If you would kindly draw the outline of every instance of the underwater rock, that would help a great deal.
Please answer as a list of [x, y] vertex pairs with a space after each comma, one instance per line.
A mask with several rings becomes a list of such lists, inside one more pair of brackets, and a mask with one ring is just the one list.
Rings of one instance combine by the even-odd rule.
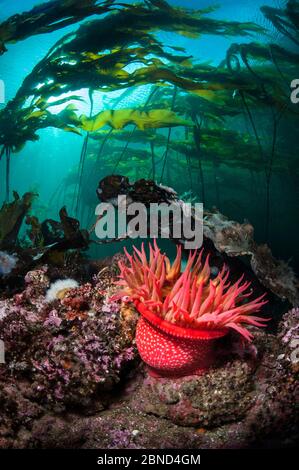
[[218, 212], [206, 214], [204, 220], [204, 236], [210, 239], [213, 243], [215, 247], [220, 253], [224, 253], [231, 257], [249, 255], [252, 269], [254, 273], [262, 284], [277, 296], [283, 300], [288, 300], [291, 304], [295, 306], [299, 304], [299, 281], [296, 277], [294, 272], [288, 264], [280, 260], [275, 259], [272, 254], [270, 248], [266, 245], [257, 245], [254, 240], [254, 229], [252, 225], [247, 222], [242, 224], [230, 220]]
[[296, 334], [293, 326], [294, 310], [285, 315], [281, 334], [277, 337], [260, 332], [256, 333], [256, 345], [259, 355], [255, 358], [248, 353], [243, 357], [228, 357], [224, 364], [202, 376], [186, 377], [174, 380], [156, 378], [145, 376], [140, 382], [134, 395], [129, 401], [131, 407], [139, 412], [169, 420], [174, 424], [181, 426], [191, 426], [203, 433], [199, 448], [224, 448], [274, 445], [279, 436], [280, 443], [285, 442], [289, 445], [298, 441], [298, 413], [297, 406], [299, 395], [298, 382], [296, 378], [298, 368], [294, 369], [285, 359], [285, 354], [281, 354], [285, 349], [285, 339]]
[[[90, 407], [96, 393], [110, 391], [119, 381], [124, 367], [133, 362], [136, 356], [135, 348], [132, 342], [134, 322], [128, 322], [120, 314], [120, 304], [107, 302], [108, 291], [107, 284], [98, 276], [93, 284], [87, 283], [66, 291], [62, 297], [48, 303], [46, 294], [49, 282], [45, 274], [45, 268], [26, 274], [26, 289], [12, 298], [1, 301], [1, 315], [0, 325], [1, 337], [5, 345], [6, 364], [1, 367], [1, 389], [8, 377], [18, 383], [26, 377], [27, 385], [27, 395], [31, 400], [44, 406], [59, 406], [63, 408], [71, 404], [81, 407]], [[110, 272], [110, 287], [113, 291], [113, 278]], [[38, 284], [37, 279], [43, 279], [43, 286]]]
[[43, 408], [26, 397], [26, 383], [21, 382], [15, 382], [12, 380], [7, 380], [6, 384], [1, 383], [0, 390], [0, 405], [1, 409], [0, 432], [0, 449], [9, 446], [11, 439], [14, 434], [14, 429], [22, 429], [24, 430], [32, 425], [34, 421], [43, 414]]
[[[172, 380], [149, 377], [142, 366], [130, 367], [135, 356], [132, 350], [136, 313], [131, 306], [126, 306], [119, 319], [119, 305], [106, 303], [107, 289], [115, 289], [111, 286], [112, 278], [109, 268], [96, 276], [93, 281], [69, 292], [64, 299], [53, 304], [51, 309], [39, 306], [35, 311], [24, 293], [1, 324], [7, 346], [7, 364], [0, 367], [0, 396], [1, 410], [0, 447], [29, 448], [153, 448], [187, 448], [191, 449], [222, 448], [275, 447], [278, 441], [282, 448], [298, 443], [298, 383], [297, 379], [298, 367], [288, 359], [295, 349], [293, 341], [298, 336], [298, 310], [294, 309], [284, 315], [276, 336], [256, 330], [254, 347], [243, 348], [236, 335], [233, 349], [228, 351], [225, 340], [218, 352], [221, 359], [217, 365], [205, 375], [188, 377]], [[88, 305], [94, 316], [80, 319]], [[103, 381], [97, 382], [94, 374], [102, 375]], [[75, 312], [73, 319], [65, 318]], [[106, 286], [110, 275], [110, 288]], [[34, 333], [34, 343], [29, 340]]]
[[[254, 273], [260, 282], [277, 296], [283, 300], [287, 299], [293, 306], [297, 306], [299, 302], [299, 282], [290, 266], [283, 262], [274, 258], [271, 251], [267, 245], [257, 245], [253, 238], [254, 232], [253, 226], [248, 222], [240, 223], [230, 220], [218, 211], [204, 212], [203, 231], [204, 235], [204, 239], [211, 241], [217, 251], [231, 257], [237, 257], [247, 255], [250, 257], [251, 266]], [[144, 203], [147, 207], [151, 203], [183, 203], [178, 198], [177, 194], [172, 188], [168, 188], [157, 184], [151, 180], [139, 180], [134, 183], [130, 183], [128, 178], [120, 175], [114, 175], [106, 177], [99, 182], [99, 186], [97, 192], [99, 199], [104, 202], [109, 202], [117, 206], [117, 195], [127, 195], [127, 204], [138, 202]]]
[[[30, 435], [25, 446], [37, 448], [63, 448], [106, 449], [117, 449], [188, 448], [198, 448], [199, 442], [199, 437], [193, 429], [177, 426], [166, 420], [162, 420], [156, 417], [142, 414], [125, 408], [105, 410], [101, 413], [93, 416], [83, 417], [73, 414], [68, 414], [67, 419], [54, 415], [46, 415], [34, 423], [31, 436]], [[18, 447], [19, 441], [14, 442]]]
[[270, 248], [266, 245], [259, 245], [261, 246], [256, 246], [251, 258], [251, 265], [254, 272], [264, 285], [266, 287], [283, 300], [287, 299], [293, 306], [299, 306], [299, 281], [296, 277], [294, 272], [290, 266], [283, 261], [275, 259], [272, 254]]
[[44, 266], [39, 269], [37, 269], [27, 272], [24, 279], [27, 286], [31, 286], [35, 288], [36, 289], [44, 291], [44, 289], [48, 288], [50, 281], [48, 276], [47, 275], [48, 267]]
[[98, 198], [103, 202], [109, 202], [117, 206], [117, 199], [119, 195], [126, 195], [128, 203], [135, 202], [140, 202], [145, 204], [166, 202], [175, 201], [177, 194], [173, 189], [161, 185], [157, 185], [154, 181], [142, 179], [138, 180], [134, 183], [131, 183], [127, 177], [119, 175], [111, 175], [102, 179], [99, 183], [97, 191]]
[[219, 212], [215, 212], [211, 213], [205, 213], [204, 222], [204, 236], [211, 240], [218, 251], [226, 254], [229, 256], [234, 256], [251, 255], [254, 249], [253, 235], [254, 231], [253, 227], [247, 222], [243, 224], [230, 220]]
[[283, 354], [281, 354], [280, 358], [288, 362], [291, 366], [294, 371], [299, 371], [299, 308], [294, 308], [285, 314], [280, 324], [279, 334], [278, 335], [282, 342], [285, 346], [285, 350]]
[[225, 424], [225, 423], [242, 419], [253, 402], [253, 365], [248, 362], [236, 359], [217, 369], [212, 370], [200, 376], [188, 376], [172, 380], [148, 377], [144, 381], [141, 388], [137, 393], [134, 402], [137, 410], [171, 420], [173, 423], [184, 426], [196, 426], [209, 428]]
[[[44, 303], [44, 297], [47, 289], [50, 283], [50, 281], [47, 275], [47, 267], [45, 266], [38, 269], [30, 271], [26, 274], [24, 279], [25, 283], [25, 287], [22, 291], [15, 294], [8, 298], [3, 298], [0, 302], [0, 320], [11, 314], [17, 314], [26, 316], [34, 318], [38, 311], [43, 309]], [[2, 332], [0, 329], [0, 339], [2, 339]]]

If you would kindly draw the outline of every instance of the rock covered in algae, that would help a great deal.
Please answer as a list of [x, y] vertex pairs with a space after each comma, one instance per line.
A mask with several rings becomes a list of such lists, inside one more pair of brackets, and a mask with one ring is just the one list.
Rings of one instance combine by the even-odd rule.
[[252, 365], [245, 361], [233, 360], [225, 365], [200, 376], [190, 376], [173, 380], [152, 378], [148, 376], [136, 394], [135, 406], [138, 410], [171, 420], [175, 424], [186, 426], [193, 426], [210, 427], [241, 419], [246, 413], [253, 401], [253, 391], [254, 387], [252, 370]]
[[62, 409], [69, 405], [92, 407], [94, 395], [111, 390], [119, 381], [124, 368], [134, 360], [136, 353], [132, 340], [131, 328], [120, 314], [120, 305], [108, 302], [109, 293], [106, 277], [96, 276], [94, 281], [66, 291], [50, 303], [47, 298], [47, 291], [49, 283], [46, 273], [46, 268], [27, 273], [25, 278], [26, 284], [24, 291], [17, 294], [10, 299], [1, 301], [2, 314], [0, 324], [1, 338], [4, 342], [6, 363], [0, 367], [0, 389], [9, 383], [14, 384], [25, 383], [26, 397], [36, 403], [46, 406]]
[[298, 367], [292, 359], [296, 353], [294, 342], [298, 336], [298, 309], [294, 309], [284, 315], [276, 336], [263, 331], [255, 332], [255, 346], [242, 348], [236, 339], [229, 350], [225, 340], [219, 349], [220, 360], [218, 366], [201, 376], [186, 377], [174, 380], [149, 378], [143, 364], [137, 360], [134, 342], [134, 331], [137, 317], [133, 308], [107, 303], [107, 297], [113, 290], [112, 284], [117, 272], [110, 260], [91, 281], [69, 291], [62, 297], [49, 304], [44, 301], [50, 281], [49, 272], [44, 267], [28, 273], [24, 290], [9, 300], [4, 300], [7, 310], [0, 326], [4, 336], [6, 349], [6, 364], [0, 366], [0, 404], [1, 408], [0, 447], [25, 448], [149, 448], [179, 448], [202, 449], [209, 448], [288, 447], [298, 441], [298, 387], [297, 383]]
[[[270, 249], [267, 245], [258, 245], [254, 239], [254, 227], [247, 221], [240, 223], [230, 219], [214, 209], [213, 212], [205, 211], [203, 222], [203, 231], [204, 239], [212, 242], [217, 253], [227, 255], [226, 262], [229, 262], [229, 258], [234, 258], [249, 255], [251, 268], [255, 277], [276, 296], [284, 301], [288, 300], [292, 306], [297, 306], [299, 302], [298, 280], [292, 268], [285, 262], [274, 258]], [[111, 202], [114, 206], [118, 204], [117, 196], [126, 194], [128, 205], [137, 202], [141, 202], [147, 205], [158, 202], [171, 204], [176, 202], [180, 207], [183, 202], [172, 188], [158, 185], [153, 181], [143, 179], [130, 183], [127, 177], [120, 175], [110, 175], [100, 180], [97, 194], [101, 202]]]

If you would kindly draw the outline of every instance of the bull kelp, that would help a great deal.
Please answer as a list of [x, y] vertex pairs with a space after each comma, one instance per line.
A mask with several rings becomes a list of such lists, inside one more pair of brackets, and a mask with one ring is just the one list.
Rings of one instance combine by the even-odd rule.
[[51, 448], [144, 449], [189, 448], [196, 452], [205, 448], [289, 448], [298, 442], [297, 377], [298, 373], [299, 263], [297, 232], [299, 170], [297, 134], [299, 107], [299, 0], [189, 0], [26, 0], [0, 0], [0, 135], [0, 387], [0, 448]]

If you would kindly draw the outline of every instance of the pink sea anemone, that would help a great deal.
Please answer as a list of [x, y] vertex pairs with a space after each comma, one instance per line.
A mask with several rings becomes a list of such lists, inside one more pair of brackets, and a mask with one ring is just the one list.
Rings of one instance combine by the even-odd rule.
[[161, 319], [173, 324], [186, 328], [210, 330], [225, 328], [234, 329], [248, 340], [252, 340], [252, 334], [245, 328], [246, 324], [262, 327], [266, 319], [254, 316], [251, 313], [258, 312], [266, 302], [263, 295], [251, 301], [246, 301], [251, 294], [248, 290], [250, 282], [243, 282], [243, 275], [234, 285], [228, 281], [229, 273], [228, 269], [224, 266], [221, 272], [212, 280], [210, 276], [209, 256], [206, 257], [205, 263], [202, 262], [203, 250], [190, 254], [185, 270], [181, 273], [181, 246], [177, 250], [177, 256], [172, 266], [166, 255], [162, 253], [154, 241], [154, 247], [150, 246], [150, 254], [148, 260], [143, 245], [140, 252], [135, 246], [133, 257], [125, 251], [129, 263], [128, 267], [120, 261], [119, 266], [121, 271], [120, 278], [117, 284], [124, 288], [113, 298], [121, 298], [125, 301], [137, 301], [146, 306], [148, 310]]
[[265, 326], [266, 319], [252, 315], [265, 304], [264, 295], [252, 300], [247, 299], [251, 296], [250, 283], [243, 281], [243, 275], [235, 284], [228, 281], [229, 271], [225, 265], [217, 276], [212, 279], [209, 264], [209, 255], [203, 263], [203, 251], [190, 253], [185, 270], [182, 273], [181, 262], [181, 247], [177, 247], [177, 256], [172, 265], [166, 255], [162, 253], [155, 242], [149, 245], [149, 256], [147, 256], [143, 244], [140, 252], [135, 246], [133, 256], [124, 250], [129, 263], [120, 262], [120, 279], [116, 284], [122, 288], [113, 298], [133, 302], [141, 315], [137, 328], [136, 341], [141, 356], [148, 365], [160, 375], [183, 375], [204, 369], [212, 363], [211, 341], [223, 336], [231, 329], [236, 331], [250, 342], [253, 336], [245, 325]]

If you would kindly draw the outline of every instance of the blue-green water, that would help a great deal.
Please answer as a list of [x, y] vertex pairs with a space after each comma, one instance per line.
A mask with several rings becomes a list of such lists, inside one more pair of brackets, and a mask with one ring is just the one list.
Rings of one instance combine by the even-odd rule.
[[[206, 145], [210, 152], [202, 156], [202, 169], [204, 178], [205, 208], [210, 209], [215, 206], [228, 217], [240, 221], [247, 219], [255, 226], [255, 237], [258, 242], [268, 242], [276, 256], [289, 261], [296, 268], [299, 262], [297, 243], [298, 237], [298, 145], [296, 133], [299, 105], [292, 105], [289, 98], [290, 92], [288, 85], [292, 80], [299, 77], [299, 67], [289, 66], [278, 63], [270, 63], [271, 77], [283, 90], [284, 102], [276, 108], [274, 89], [272, 105], [252, 103], [250, 115], [246, 111], [246, 104], [235, 117], [225, 116], [223, 121], [207, 121], [204, 126], [217, 130], [221, 137], [213, 149], [213, 136]], [[58, 218], [59, 209], [65, 204], [70, 215], [78, 217], [83, 227], [90, 227], [94, 221], [94, 211], [97, 203], [96, 188], [99, 180], [114, 171], [134, 179], [153, 176], [151, 165], [148, 141], [130, 142], [116, 170], [115, 165], [122, 154], [126, 142], [113, 140], [113, 135], [107, 141], [96, 166], [95, 161], [102, 145], [100, 141], [89, 139], [87, 149], [79, 211], [75, 212], [74, 196], [76, 189], [78, 170], [84, 135], [76, 135], [57, 128], [48, 127], [37, 131], [38, 142], [27, 141], [21, 151], [11, 154], [10, 183], [10, 192], [15, 189], [20, 195], [31, 190], [39, 194], [32, 211], [42, 220], [46, 218]], [[214, 67], [217, 77], [217, 67], [225, 59], [226, 53], [232, 43], [246, 44], [253, 41], [267, 47], [272, 43], [298, 54], [298, 46], [275, 28], [262, 14], [260, 7], [266, 5], [275, 8], [284, 8], [285, 1], [247, 0], [236, 1], [226, 0], [220, 4], [218, 9], [208, 14], [209, 18], [242, 22], [252, 22], [265, 28], [265, 32], [256, 32], [249, 36], [204, 34], [192, 38], [159, 28], [153, 33], [162, 45], [185, 47], [186, 55], [191, 56], [194, 64], [208, 64]], [[6, 44], [8, 50], [0, 59], [0, 78], [5, 84], [6, 103], [0, 109], [4, 109], [8, 101], [13, 99], [25, 79], [59, 39], [78, 28], [77, 23], [57, 31], [45, 34], [34, 35], [18, 42]], [[161, 163], [166, 148], [156, 147], [156, 180], [173, 187], [180, 195], [191, 190], [199, 202], [202, 198], [203, 182], [198, 169], [198, 156], [193, 155], [190, 162], [184, 155], [177, 152], [175, 143], [186, 139], [184, 126], [174, 127], [171, 133], [172, 147], [168, 150], [165, 172]], [[126, 87], [110, 92], [96, 90], [93, 95], [93, 116], [103, 110], [116, 109], [139, 108], [144, 106], [152, 90], [152, 84], [145, 84], [131, 89], [129, 94]], [[11, 1], [3, 0], [0, 4], [0, 23], [13, 15], [28, 11], [35, 5], [35, 1]], [[267, 81], [268, 64], [249, 58], [252, 72], [247, 78], [261, 90]], [[248, 135], [256, 147], [244, 147], [241, 160], [234, 158], [239, 150], [225, 132], [221, 133], [224, 129]], [[70, 100], [76, 106], [78, 115], [84, 114], [89, 115], [90, 109], [88, 91], [84, 84], [73, 91], [84, 100], [79, 102]], [[259, 148], [254, 131], [257, 131], [267, 165], [266, 175], [262, 165], [255, 165]], [[93, 248], [91, 256], [107, 254], [119, 248], [118, 243], [104, 248]], [[210, 110], [210, 102], [201, 101], [200, 114], [203, 119], [211, 112], [217, 117], [216, 108]], [[193, 0], [187, 3], [189, 9], [210, 7], [214, 2]], [[273, 113], [282, 114], [276, 129], [275, 146], [273, 154]], [[178, 92], [176, 104], [181, 115], [184, 115], [184, 104], [179, 104], [187, 92]], [[1, 179], [5, 180], [5, 158], [1, 160], [0, 169]], [[173, 85], [165, 81], [170, 94], [166, 98], [170, 107]], [[170, 0], [169, 5], [185, 7], [187, 2]], [[64, 108], [65, 104], [51, 108], [51, 113], [56, 114]], [[227, 89], [227, 84], [223, 82], [224, 89], [233, 96], [239, 89]], [[167, 140], [168, 128], [156, 130]], [[3, 182], [0, 189], [1, 201], [5, 199], [5, 186]], [[131, 72], [142, 65], [132, 63], [126, 70]], [[270, 176], [268, 172], [270, 156], [274, 160]], [[129, 132], [134, 128], [130, 124], [125, 130]], [[143, 158], [139, 151], [149, 152]], [[269, 230], [266, 234], [266, 218], [269, 224]], [[267, 188], [270, 192], [267, 209]], [[224, 162], [222, 149], [226, 149]], [[220, 85], [222, 79], [218, 69]], [[81, 23], [91, 20], [87, 17]], [[110, 130], [107, 126], [101, 130]]]

